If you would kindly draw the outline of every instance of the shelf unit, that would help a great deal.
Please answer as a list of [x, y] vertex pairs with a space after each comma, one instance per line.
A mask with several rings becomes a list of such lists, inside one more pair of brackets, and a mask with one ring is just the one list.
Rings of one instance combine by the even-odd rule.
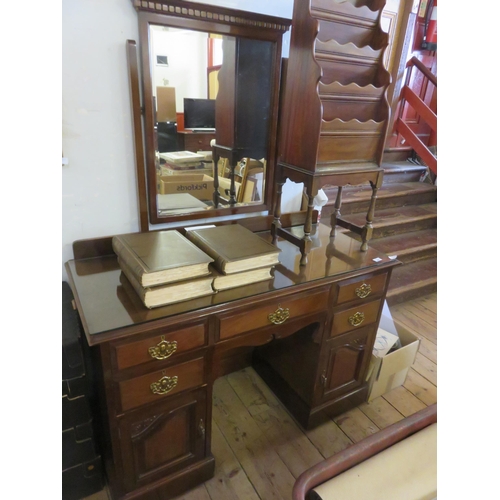
[[[281, 99], [281, 110], [277, 168], [277, 193], [273, 231], [275, 237], [280, 236], [298, 245], [302, 254], [301, 264], [305, 265], [310, 247], [310, 240], [313, 200], [320, 188], [327, 184], [339, 187], [331, 220], [331, 237], [335, 236], [335, 225], [344, 226], [362, 237], [361, 251], [365, 251], [373, 230], [372, 224], [378, 187], [382, 184], [383, 171], [380, 166], [390, 115], [390, 109], [386, 95], [391, 78], [384, 66], [384, 53], [388, 44], [388, 35], [380, 28], [380, 18], [386, 0], [295, 0], [289, 58], [285, 66], [286, 74]], [[282, 228], [280, 222], [281, 191], [286, 179], [304, 183], [308, 202], [308, 212], [303, 235], [299, 237]], [[369, 182], [373, 192], [364, 227], [354, 226], [340, 217], [343, 186], [349, 184], [354, 185]]]

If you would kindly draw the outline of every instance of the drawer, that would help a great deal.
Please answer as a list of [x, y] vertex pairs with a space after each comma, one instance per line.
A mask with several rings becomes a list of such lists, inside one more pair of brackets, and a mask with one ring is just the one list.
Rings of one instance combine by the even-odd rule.
[[384, 290], [388, 274], [384, 273], [385, 274], [371, 275], [344, 281], [337, 285], [337, 299], [335, 303], [340, 304], [355, 300], [360, 300], [369, 301], [373, 297], [383, 292]]
[[210, 142], [216, 136], [213, 134], [206, 134], [195, 133], [191, 134], [186, 134], [184, 138], [185, 149], [191, 151], [195, 152], [200, 150], [207, 151], [211, 151], [211, 147]]
[[319, 313], [327, 309], [328, 303], [329, 289], [324, 289], [321, 291], [312, 293], [308, 292], [287, 297], [280, 300], [270, 301], [263, 305], [259, 305], [242, 313], [240, 313], [219, 317], [219, 340], [224, 340], [246, 332], [273, 325], [279, 325], [308, 314]]
[[120, 382], [118, 384], [122, 410], [126, 411], [144, 404], [158, 401], [162, 398], [178, 393], [182, 391], [200, 386], [205, 383], [205, 359], [202, 357], [196, 359], [145, 375]]
[[334, 313], [333, 318], [332, 327], [330, 335], [331, 337], [359, 328], [364, 327], [377, 321], [379, 311], [382, 305], [381, 300], [380, 299], [375, 301], [364, 303], [348, 309]]
[[151, 336], [145, 339], [134, 342], [121, 344], [115, 344], [113, 348], [115, 353], [116, 367], [120, 370], [152, 361], [158, 362], [167, 359], [175, 359], [176, 355], [183, 352], [206, 345], [208, 337], [206, 324], [203, 323], [163, 334], [159, 333], [155, 336]]

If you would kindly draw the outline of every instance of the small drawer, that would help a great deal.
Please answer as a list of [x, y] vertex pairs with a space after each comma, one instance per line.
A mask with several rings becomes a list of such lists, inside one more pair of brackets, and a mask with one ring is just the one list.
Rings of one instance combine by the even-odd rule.
[[346, 332], [372, 324], [377, 320], [378, 315], [381, 305], [381, 300], [377, 300], [365, 304], [361, 304], [345, 310], [334, 313], [330, 337], [332, 337]]
[[204, 358], [198, 358], [188, 362], [173, 366], [138, 377], [123, 381], [118, 384], [122, 410], [126, 411], [144, 404], [157, 401], [161, 398], [175, 394], [185, 390], [197, 387], [205, 383], [205, 362]]
[[177, 353], [178, 354], [207, 344], [207, 333], [206, 324], [199, 324], [190, 327], [163, 334], [160, 333], [142, 340], [130, 343], [118, 344], [114, 346], [117, 370], [121, 370], [141, 364], [153, 361], [161, 361], [169, 358], [174, 360]]
[[336, 304], [340, 304], [355, 300], [363, 300], [367, 301], [383, 292], [386, 283], [387, 275], [385, 272], [384, 274], [372, 275], [356, 278], [352, 280], [344, 281], [338, 284], [338, 290]]
[[291, 321], [307, 314], [318, 313], [327, 309], [329, 290], [324, 288], [322, 291], [314, 293], [309, 292], [298, 295], [293, 295], [278, 301], [272, 301], [268, 302], [263, 306], [259, 306], [241, 313], [220, 317], [219, 336], [219, 340], [224, 340], [238, 335], [247, 332], [268, 326], [277, 325]]

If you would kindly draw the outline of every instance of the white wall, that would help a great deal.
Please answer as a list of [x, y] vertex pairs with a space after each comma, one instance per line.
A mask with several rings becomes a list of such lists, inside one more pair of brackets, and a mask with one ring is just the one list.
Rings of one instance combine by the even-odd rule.
[[[62, 169], [62, 280], [68, 279], [63, 264], [73, 257], [72, 244], [75, 240], [138, 231], [139, 227], [132, 121], [125, 45], [127, 39], [138, 40], [137, 14], [130, 0], [62, 0], [62, 141], [63, 155], [69, 159], [69, 164]], [[210, 4], [290, 18], [292, 14], [293, 0], [205, 0], [199, 3]]]
[[176, 88], [176, 110], [179, 114], [184, 112], [184, 98], [207, 98], [207, 73], [206, 69], [208, 64], [207, 49], [208, 33], [174, 29], [169, 31], [153, 30], [152, 44], [154, 54], [167, 55], [169, 64], [167, 68], [153, 63], [153, 75], [154, 83], [153, 94], [156, 95], [156, 86], [167, 86]]

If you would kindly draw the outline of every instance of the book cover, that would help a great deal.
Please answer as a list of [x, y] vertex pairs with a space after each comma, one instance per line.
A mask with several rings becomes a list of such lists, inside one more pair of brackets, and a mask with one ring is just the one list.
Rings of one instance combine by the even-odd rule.
[[129, 268], [141, 286], [154, 286], [206, 275], [210, 273], [209, 264], [214, 260], [175, 229], [165, 231], [155, 231], [144, 233], [136, 233], [114, 236], [112, 240], [112, 246], [115, 253]]
[[202, 250], [213, 258], [215, 267], [224, 274], [234, 273], [262, 267], [271, 267], [279, 262], [279, 254], [281, 250], [248, 229], [238, 224], [194, 229], [186, 231], [186, 236]]
[[224, 275], [222, 273], [215, 276], [213, 283], [213, 287], [216, 291], [220, 291], [234, 288], [245, 285], [267, 280], [273, 278], [272, 267], [264, 267], [261, 268]]
[[136, 279], [128, 266], [119, 259], [119, 263], [121, 268], [122, 273], [127, 279], [139, 297], [147, 308], [152, 308], [184, 301], [216, 293], [212, 288], [213, 278], [212, 274], [205, 277], [190, 279], [165, 285], [152, 287], [143, 287]]

